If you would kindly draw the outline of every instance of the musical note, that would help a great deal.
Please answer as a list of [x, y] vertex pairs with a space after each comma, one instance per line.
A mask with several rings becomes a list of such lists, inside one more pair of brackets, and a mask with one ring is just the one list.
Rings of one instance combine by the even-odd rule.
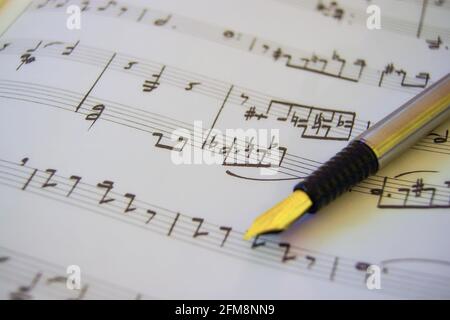
[[99, 104], [92, 107], [91, 111], [95, 111], [86, 115], [85, 120], [90, 121], [92, 121], [91, 125], [89, 126], [89, 130], [101, 116], [104, 110], [105, 110], [105, 106], [103, 104]]
[[[266, 248], [257, 252], [266, 257], [265, 263], [280, 263], [293, 266], [300, 271], [307, 270], [315, 275], [331, 282], [336, 281], [337, 270], [341, 257], [336, 256], [330, 262], [329, 256], [317, 252], [315, 257], [288, 242], [278, 243], [268, 239], [262, 240], [257, 236], [252, 243], [250, 249], [261, 247]], [[219, 252], [230, 253], [235, 253], [235, 247], [248, 248], [248, 243], [242, 240], [242, 232], [233, 231], [232, 227], [218, 226], [209, 223], [202, 217], [190, 217], [182, 222], [191, 226], [195, 230], [193, 234], [185, 234], [182, 229], [178, 230], [175, 227], [181, 218], [181, 214], [172, 212], [167, 216], [168, 211], [163, 209], [166, 219], [159, 221], [159, 224], [154, 224], [154, 228], [166, 229], [168, 237], [176, 233], [175, 239], [190, 239], [211, 234], [213, 237], [202, 237], [207, 243], [214, 244]], [[127, 211], [133, 216], [134, 224], [148, 224], [156, 215], [155, 211], [140, 207], [150, 205], [143, 202], [135, 203], [135, 193], [125, 192], [124, 197], [130, 200], [127, 203], [129, 209], [135, 209]], [[79, 200], [91, 199], [93, 195], [97, 195], [97, 188], [101, 187], [106, 189], [103, 200], [108, 201], [108, 193], [114, 184], [110, 181], [105, 181], [96, 185], [87, 183], [83, 184], [83, 192], [78, 195]], [[364, 271], [369, 264], [356, 260], [340, 266], [339, 273], [347, 274], [353, 270], [357, 272]], [[17, 290], [14, 295], [17, 298], [31, 298], [30, 291], [35, 287], [39, 277], [35, 276], [30, 285], [22, 286], [22, 290]], [[401, 274], [395, 279], [396, 283], [403, 283], [407, 288], [409, 281], [417, 281], [423, 274], [408, 270], [406, 278]], [[423, 196], [427, 187], [424, 181], [416, 180], [411, 189], [411, 199], [416, 193], [419, 198]], [[20, 160], [15, 167], [11, 167], [11, 162], [6, 162], [0, 159], [0, 166], [2, 171], [6, 170], [17, 173], [18, 168], [23, 172], [28, 172], [30, 168], [22, 167]], [[39, 188], [33, 190], [33, 194], [47, 194], [51, 191], [55, 200], [66, 198], [64, 194], [52, 188], [48, 189]], [[58, 177], [61, 182], [60, 188], [67, 190], [72, 189], [72, 184], [67, 183], [71, 180], [79, 180], [70, 178]], [[46, 284], [63, 283], [66, 277], [56, 275], [47, 278]], [[111, 206], [104, 211], [111, 214], [123, 215], [124, 209], [119, 207]], [[86, 297], [87, 283], [76, 298], [80, 299]], [[8, 261], [2, 257], [10, 257], [10, 255], [4, 254], [0, 246], [0, 263]], [[233, 245], [228, 248], [224, 245], [229, 238], [233, 238]], [[83, 202], [85, 206], [97, 207], [96, 202]], [[16, 176], [17, 181], [25, 181], [23, 173]], [[296, 262], [299, 255], [306, 258], [307, 264], [301, 261]], [[446, 184], [447, 195], [450, 194], [450, 180]], [[390, 279], [386, 278], [384, 288], [389, 288]], [[393, 277], [400, 271], [390, 270], [390, 276]], [[358, 278], [353, 278], [352, 285], [358, 285]], [[279, 258], [279, 248], [283, 248], [283, 255]], [[146, 212], [147, 216], [140, 216], [139, 212]], [[247, 260], [248, 254], [244, 254], [242, 258]], [[427, 282], [427, 286], [433, 286], [432, 282]], [[386, 275], [387, 268], [383, 267], [383, 271]], [[402, 173], [402, 177], [411, 173]], [[420, 277], [412, 280], [408, 280], [412, 277]], [[332, 262], [331, 272], [329, 268], [331, 262]], [[44, 273], [40, 272], [41, 279]], [[402, 178], [402, 184], [406, 181]], [[218, 243], [217, 239], [222, 239]]]
[[[437, 188], [433, 185], [429, 185], [425, 183], [423, 178], [418, 178], [408, 186], [403, 183], [404, 187], [397, 187], [395, 180], [392, 178], [384, 177], [382, 187], [380, 188], [374, 188], [371, 190], [372, 194], [379, 196], [377, 207], [383, 209], [389, 208], [390, 209], [403, 209], [408, 208], [423, 209], [450, 208], [450, 203], [445, 199], [440, 197], [436, 197]], [[403, 175], [409, 174], [408, 172]]]
[[327, 5], [324, 4], [322, 0], [319, 0], [318, 4], [317, 5], [316, 10], [322, 13], [324, 16], [331, 17], [338, 20], [342, 20], [344, 16], [345, 11], [340, 7], [338, 5], [336, 1], [332, 1]]
[[407, 72], [402, 69], [398, 69], [394, 66], [395, 65], [391, 63], [387, 65], [386, 65], [385, 69], [382, 72], [379, 81], [380, 88], [386, 75], [389, 75], [396, 74], [397, 76], [401, 76], [401, 83], [400, 81], [401, 86], [407, 87], [424, 88], [426, 87], [430, 78], [429, 74], [425, 72], [421, 72], [416, 75], [416, 79], [420, 79], [425, 81], [421, 84], [417, 83], [416, 84], [412, 83], [407, 83], [406, 80]]
[[21, 166], [25, 166], [26, 164], [29, 160], [29, 159], [30, 158], [26, 157], [22, 159], [21, 162]]
[[[290, 123], [296, 128], [302, 128], [301, 137], [306, 138], [336, 140], [349, 140], [351, 136], [355, 120], [355, 113], [337, 110], [325, 109], [312, 107], [283, 101], [271, 100], [264, 115], [269, 115], [272, 108], [280, 108], [287, 109], [287, 112], [285, 116], [280, 116], [276, 118], [279, 121], [286, 122], [290, 118]], [[256, 117], [257, 119], [265, 119], [263, 117], [258, 118], [258, 114], [254, 114], [255, 109], [249, 109], [244, 115], [247, 120]], [[297, 112], [306, 115], [306, 118], [298, 116]]]
[[431, 132], [433, 133], [428, 134], [428, 136], [434, 137], [433, 140], [434, 143], [437, 144], [442, 144], [447, 142], [448, 141], [448, 137], [449, 131], [448, 128], [443, 135], [441, 135], [437, 133]]

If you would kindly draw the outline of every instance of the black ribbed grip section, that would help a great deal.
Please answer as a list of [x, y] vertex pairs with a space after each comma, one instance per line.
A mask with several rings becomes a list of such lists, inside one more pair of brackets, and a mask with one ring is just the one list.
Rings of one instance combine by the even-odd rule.
[[294, 190], [303, 190], [308, 194], [314, 205], [307, 211], [313, 213], [330, 202], [353, 186], [378, 170], [378, 161], [376, 156], [372, 150], [364, 142], [354, 140], [349, 145], [320, 167], [303, 181], [299, 183], [295, 186]]

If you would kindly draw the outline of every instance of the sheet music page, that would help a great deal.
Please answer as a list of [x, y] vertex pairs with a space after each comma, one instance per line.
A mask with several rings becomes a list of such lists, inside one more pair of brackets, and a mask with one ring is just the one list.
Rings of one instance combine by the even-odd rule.
[[[0, 295], [4, 299], [64, 299], [217, 298], [288, 299], [319, 298], [450, 298], [450, 162], [449, 121], [441, 125], [405, 154], [315, 215], [307, 215], [285, 232], [245, 241], [242, 236], [254, 218], [288, 195], [295, 184], [373, 124], [449, 72], [450, 8], [449, 1], [327, 1], [323, 0], [127, 1], [33, 0], [0, 37]], [[381, 289], [370, 288], [368, 266], [377, 266]], [[376, 8], [380, 9], [381, 30], [376, 28]], [[70, 291], [70, 282], [81, 285]], [[72, 282], [74, 273], [82, 282]]]

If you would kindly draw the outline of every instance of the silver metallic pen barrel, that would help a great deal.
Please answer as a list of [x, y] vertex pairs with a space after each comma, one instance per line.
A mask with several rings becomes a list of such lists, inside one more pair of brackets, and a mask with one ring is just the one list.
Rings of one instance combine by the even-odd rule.
[[300, 190], [306, 193], [313, 203], [308, 212], [313, 213], [370, 175], [375, 174], [379, 169], [431, 131], [444, 121], [450, 117], [450, 74], [447, 75], [377, 123], [371, 128], [356, 138], [345, 148], [294, 187], [294, 191]]
[[421, 138], [427, 134], [441, 123], [450, 117], [450, 73], [416, 96], [407, 102], [402, 106], [378, 122], [355, 139], [363, 142], [371, 148], [377, 157], [379, 169], [388, 163], [391, 159], [400, 154], [417, 142]]

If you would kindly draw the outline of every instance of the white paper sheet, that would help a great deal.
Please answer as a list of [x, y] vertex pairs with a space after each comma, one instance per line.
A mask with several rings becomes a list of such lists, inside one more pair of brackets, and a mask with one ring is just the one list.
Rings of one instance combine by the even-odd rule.
[[[443, 124], [396, 161], [324, 209], [318, 215], [306, 217], [285, 233], [246, 241], [241, 236], [256, 216], [289, 194], [296, 183], [375, 122], [450, 71], [448, 2], [438, 5], [430, 1], [422, 18], [421, 1], [370, 1], [381, 8], [381, 30], [368, 30], [365, 23], [367, 1], [339, 1], [339, 8], [329, 6], [330, 1], [89, 1], [59, 1], [33, 1], [15, 22], [0, 36], [0, 293], [3, 298], [262, 298], [266, 299], [335, 298], [450, 298], [449, 206], [450, 202], [449, 122]], [[221, 141], [217, 132], [226, 133], [226, 129], [268, 129], [268, 135], [258, 136], [261, 146], [234, 139], [233, 132]], [[270, 145], [283, 159], [264, 169], [262, 156], [272, 140], [271, 129], [279, 129], [279, 140]], [[365, 268], [372, 264], [381, 267], [381, 289], [367, 289]], [[68, 290], [66, 268], [72, 264], [81, 267], [81, 290]], [[80, 29], [67, 29], [68, 8], [75, 4], [81, 11]], [[229, 156], [219, 164], [205, 164], [200, 151], [219, 156], [224, 152]], [[174, 164], [175, 147], [194, 164]], [[186, 129], [190, 136], [171, 142], [171, 134], [178, 129]], [[200, 121], [204, 131], [214, 127], [216, 134], [193, 134]]]

